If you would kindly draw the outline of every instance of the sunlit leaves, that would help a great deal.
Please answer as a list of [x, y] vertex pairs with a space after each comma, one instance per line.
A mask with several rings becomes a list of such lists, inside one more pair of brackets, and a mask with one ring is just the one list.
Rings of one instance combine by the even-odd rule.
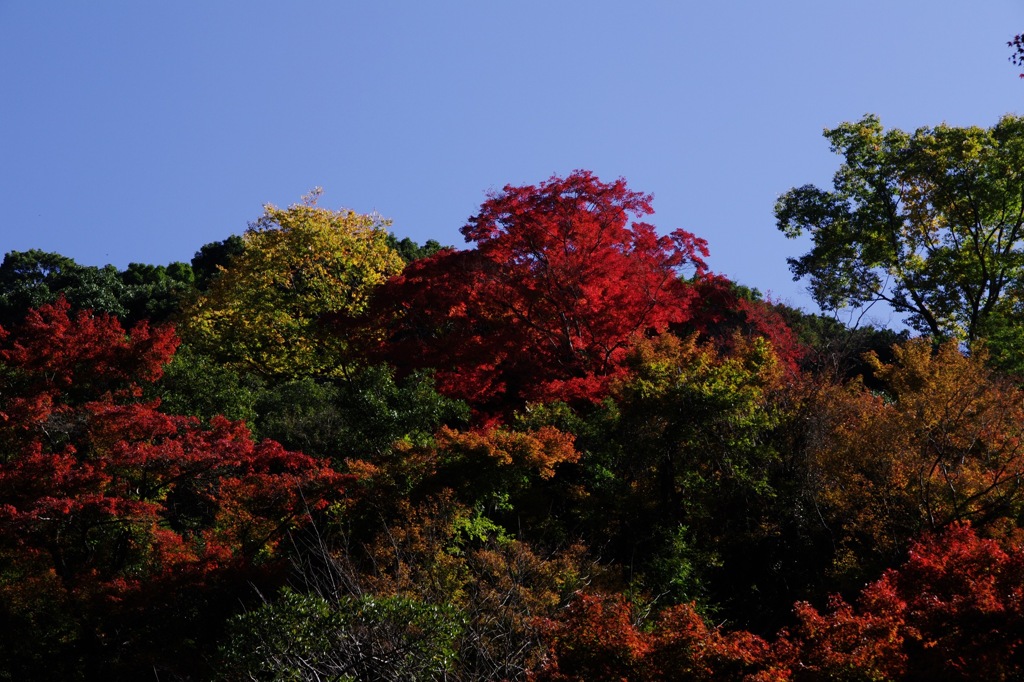
[[244, 249], [232, 258], [226, 270], [212, 280], [209, 291], [199, 297], [185, 313], [181, 323], [181, 335], [196, 348], [231, 365], [276, 377], [291, 377], [334, 374], [347, 363], [349, 347], [347, 340], [323, 331], [320, 318], [328, 313], [347, 317], [360, 313], [367, 307], [371, 290], [401, 269], [403, 261], [387, 244], [386, 222], [374, 215], [360, 215], [348, 210], [332, 211], [315, 206], [313, 199], [283, 210], [267, 204], [263, 217], [252, 224], [244, 236]]
[[609, 379], [619, 374], [632, 335], [664, 330], [670, 323], [686, 320], [694, 293], [679, 277], [705, 273], [706, 243], [681, 229], [661, 237], [650, 224], [638, 220], [652, 212], [649, 196], [628, 190], [623, 180], [605, 184], [587, 171], [577, 171], [564, 178], [553, 177], [537, 186], [506, 187], [489, 198], [461, 231], [476, 248], [463, 252], [444, 251], [412, 264], [382, 290], [380, 318], [390, 333], [388, 359], [398, 364], [436, 367], [439, 389], [488, 409], [522, 406], [523, 400], [594, 399], [606, 392]]
[[972, 342], [984, 333], [988, 318], [999, 315], [1007, 297], [1015, 298], [1024, 269], [1022, 192], [1024, 177], [1019, 171], [1024, 161], [1024, 120], [1008, 115], [992, 128], [961, 128], [943, 125], [907, 133], [897, 129], [884, 130], [877, 117], [868, 116], [858, 122], [846, 123], [824, 132], [834, 151], [845, 157], [830, 192], [809, 185], [788, 191], [776, 204], [777, 227], [792, 238], [808, 231], [815, 244], [808, 253], [789, 262], [796, 278], [807, 277], [816, 300], [826, 309], [863, 306], [885, 300], [915, 328], [938, 337], [956, 337]]

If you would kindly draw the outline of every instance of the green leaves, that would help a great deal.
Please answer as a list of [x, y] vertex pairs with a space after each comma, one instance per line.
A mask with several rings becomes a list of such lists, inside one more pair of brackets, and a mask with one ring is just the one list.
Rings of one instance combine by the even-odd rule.
[[457, 611], [452, 607], [425, 603], [406, 597], [344, 597], [331, 601], [316, 595], [303, 595], [285, 588], [276, 601], [233, 619], [231, 641], [222, 649], [227, 667], [223, 679], [282, 680], [328, 679], [335, 680], [401, 680], [442, 679], [454, 663], [457, 639], [463, 627]]
[[131, 263], [125, 271], [118, 271], [112, 264], [102, 267], [84, 266], [65, 256], [39, 250], [30, 250], [25, 252], [9, 251], [0, 264], [0, 324], [9, 325], [19, 323], [29, 310], [56, 301], [61, 295], [76, 309], [110, 313], [131, 324], [145, 319], [154, 322], [165, 322], [176, 310], [192, 286], [194, 277], [190, 266], [180, 262], [157, 266]]
[[983, 330], [987, 318], [998, 313], [1000, 301], [1013, 293], [1024, 272], [1024, 204], [1024, 173], [1024, 120], [1008, 115], [991, 129], [941, 126], [917, 129], [912, 135], [897, 129], [885, 131], [877, 117], [868, 115], [859, 122], [843, 124], [824, 133], [834, 151], [844, 157], [830, 191], [811, 186], [792, 189], [780, 198], [775, 209], [778, 228], [791, 238], [809, 232], [815, 245], [809, 252], [789, 263], [795, 278], [809, 277], [811, 293], [822, 308], [863, 307], [882, 300], [907, 317], [907, 323], [919, 331], [946, 338], [954, 337], [973, 342]]

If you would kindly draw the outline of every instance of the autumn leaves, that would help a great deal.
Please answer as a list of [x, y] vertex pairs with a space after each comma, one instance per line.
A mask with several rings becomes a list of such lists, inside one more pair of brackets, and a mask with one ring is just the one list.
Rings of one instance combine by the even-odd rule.
[[[379, 218], [323, 209], [310, 201], [284, 209], [268, 206], [242, 239], [208, 246], [188, 265], [105, 273], [112, 289], [132, 280], [137, 309], [169, 310], [178, 331], [45, 300], [0, 332], [0, 624], [7, 668], [24, 680], [58, 672], [66, 678], [162, 676], [235, 679], [392, 679], [679, 680], [967, 679], [976, 671], [996, 680], [1018, 677], [1022, 580], [1018, 523], [1024, 510], [1023, 395], [1012, 379], [993, 371], [979, 343], [968, 356], [954, 343], [918, 339], [895, 344], [775, 305], [707, 270], [704, 240], [680, 230], [663, 236], [648, 223], [651, 197], [579, 172], [494, 193], [463, 229], [469, 249], [404, 249], [418, 258], [404, 265]], [[50, 294], [52, 267], [71, 265], [50, 253], [12, 258], [10, 306]], [[83, 292], [95, 275], [71, 268]]]

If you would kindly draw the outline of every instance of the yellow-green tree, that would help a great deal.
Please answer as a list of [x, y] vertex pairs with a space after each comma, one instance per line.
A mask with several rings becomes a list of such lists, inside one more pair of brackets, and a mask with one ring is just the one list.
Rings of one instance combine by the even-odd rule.
[[356, 315], [366, 309], [372, 289], [402, 269], [403, 261], [387, 242], [389, 222], [375, 215], [361, 215], [349, 210], [333, 211], [316, 206], [319, 189], [285, 210], [266, 204], [263, 216], [251, 224], [243, 237], [245, 250], [234, 258], [205, 294], [198, 297], [184, 313], [178, 329], [186, 343], [229, 364], [276, 377], [288, 377], [335, 374], [343, 368], [351, 353], [345, 338], [326, 332], [319, 321], [325, 314]]

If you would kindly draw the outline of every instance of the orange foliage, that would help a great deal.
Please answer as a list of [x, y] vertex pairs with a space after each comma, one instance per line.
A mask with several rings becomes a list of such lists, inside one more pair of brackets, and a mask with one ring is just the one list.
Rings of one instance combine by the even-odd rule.
[[970, 520], [978, 527], [999, 527], [1019, 512], [1023, 500], [1020, 481], [1024, 479], [1024, 393], [986, 369], [983, 356], [965, 357], [951, 341], [934, 350], [927, 339], [916, 339], [894, 348], [895, 363], [885, 365], [872, 355], [867, 358], [886, 387], [882, 395], [871, 394], [860, 386], [826, 386], [812, 399], [807, 432], [809, 489], [818, 512], [838, 541], [837, 569], [843, 571], [870, 555], [890, 562], [903, 553], [910, 539], [925, 529], [939, 529], [957, 520]]
[[543, 426], [538, 429], [526, 432], [518, 432], [497, 428], [479, 432], [459, 432], [444, 426], [436, 438], [439, 449], [450, 451], [467, 460], [476, 459], [482, 462], [489, 460], [500, 466], [511, 466], [536, 471], [541, 478], [550, 479], [554, 474], [556, 465], [565, 462], [577, 462], [580, 454], [573, 448], [574, 436], [560, 431], [552, 426]]
[[724, 679], [763, 682], [788, 679], [788, 669], [774, 665], [770, 644], [761, 638], [746, 632], [727, 633], [708, 625], [690, 604], [677, 605], [663, 612], [650, 631], [637, 624], [631, 605], [621, 597], [581, 594], [556, 618], [542, 621], [549, 652], [544, 663], [530, 678], [536, 682], [588, 682], [592, 680], [608, 680], [666, 682], [673, 680], [711, 681]]

